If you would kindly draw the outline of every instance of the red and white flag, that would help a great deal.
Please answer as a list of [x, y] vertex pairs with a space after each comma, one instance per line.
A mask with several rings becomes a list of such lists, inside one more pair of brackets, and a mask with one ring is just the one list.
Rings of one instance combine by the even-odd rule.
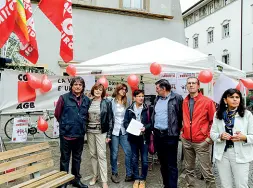
[[2, 48], [4, 44], [5, 44], [13, 30], [15, 25], [15, 19], [17, 12], [16, 0], [0, 0], [0, 48]]
[[73, 37], [72, 16], [72, 0], [41, 0], [39, 4], [39, 7], [41, 10], [56, 27], [60, 32], [61, 34], [60, 57], [61, 56], [64, 62], [68, 62], [72, 60], [73, 60]]
[[30, 0], [23, 0], [25, 11], [27, 22], [27, 28], [29, 36], [29, 41], [26, 45], [22, 45], [21, 43], [20, 51], [19, 51], [21, 55], [32, 63], [35, 64], [37, 63], [39, 55], [38, 54], [38, 49], [37, 45], [36, 34], [34, 25], [34, 21], [33, 17], [32, 8]]

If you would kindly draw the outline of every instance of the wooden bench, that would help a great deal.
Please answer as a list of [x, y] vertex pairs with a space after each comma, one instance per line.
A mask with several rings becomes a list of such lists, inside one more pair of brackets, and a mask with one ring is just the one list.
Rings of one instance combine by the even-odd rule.
[[[52, 167], [54, 164], [51, 153], [49, 144], [46, 141], [45, 143], [41, 143], [19, 148], [7, 151], [0, 153], [0, 185], [7, 182], [21, 178], [25, 176], [33, 174], [45, 169]], [[66, 183], [74, 179], [74, 176], [65, 172], [60, 172], [54, 169], [53, 171], [15, 186], [13, 188], [31, 188], [35, 187], [44, 188], [52, 188], [57, 187]], [[5, 171], [10, 169], [14, 169], [16, 170], [8, 173], [4, 173]]]

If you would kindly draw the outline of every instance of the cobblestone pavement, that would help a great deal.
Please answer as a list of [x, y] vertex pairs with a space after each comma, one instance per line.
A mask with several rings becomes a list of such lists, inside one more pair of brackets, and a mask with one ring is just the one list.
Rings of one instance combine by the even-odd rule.
[[[108, 183], [110, 188], [132, 188], [132, 182], [129, 183], [124, 181], [125, 176], [124, 157], [123, 151], [120, 148], [119, 159], [119, 174], [122, 181], [118, 184], [112, 183], [110, 178], [111, 170], [109, 164], [109, 160], [108, 161]], [[84, 152], [83, 152], [81, 168], [82, 182], [88, 184], [90, 179], [92, 178], [91, 173], [91, 169], [90, 157], [87, 145], [86, 143], [84, 146]], [[161, 167], [156, 162], [153, 166], [153, 169], [148, 172], [146, 187], [149, 188], [162, 188], [162, 180], [159, 168]], [[59, 146], [57, 141], [52, 141], [54, 142], [50, 142], [51, 147], [54, 161], [55, 163], [54, 169], [60, 169], [59, 168], [59, 161], [60, 157]], [[186, 188], [185, 175], [182, 171], [182, 166], [180, 158], [181, 154], [181, 143], [179, 146], [179, 155], [178, 157], [180, 174], [178, 186], [180, 188]], [[200, 176], [199, 165], [196, 168], [196, 188], [204, 188], [205, 184], [203, 180], [200, 180]], [[30, 177], [25, 177], [27, 178], [20, 179], [8, 185], [0, 185], [0, 188], [6, 188], [19, 183], [23, 181], [28, 179]], [[12, 144], [8, 143], [10, 144], [6, 144], [7, 150], [12, 149], [22, 147], [27, 144]], [[251, 165], [251, 171], [249, 179], [249, 188], [253, 188], [253, 176], [252, 171], [253, 165]], [[216, 178], [217, 184], [217, 188], [221, 187], [216, 167], [214, 165], [214, 173]], [[99, 188], [103, 185], [99, 182], [92, 186], [88, 186], [91, 188]], [[51, 168], [50, 170], [46, 170], [41, 172], [41, 174], [45, 173], [52, 170]], [[109, 159], [109, 149], [107, 149], [107, 155]], [[70, 188], [73, 186], [67, 186]], [[32, 143], [28, 143], [29, 145]]]

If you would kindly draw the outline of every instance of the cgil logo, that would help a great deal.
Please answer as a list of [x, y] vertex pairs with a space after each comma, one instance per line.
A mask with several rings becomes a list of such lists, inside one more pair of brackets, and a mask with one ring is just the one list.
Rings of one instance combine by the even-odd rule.
[[19, 74], [18, 77], [18, 103], [19, 103], [16, 109], [22, 109], [35, 108], [35, 104], [34, 103], [36, 99], [36, 93], [35, 89], [31, 88], [28, 83], [27, 76], [22, 74]]

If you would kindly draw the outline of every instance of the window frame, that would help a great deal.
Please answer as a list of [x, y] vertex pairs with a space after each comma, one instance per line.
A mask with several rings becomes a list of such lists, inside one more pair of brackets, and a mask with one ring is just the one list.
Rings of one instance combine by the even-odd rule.
[[194, 34], [192, 38], [193, 38], [193, 49], [199, 48], [199, 34]]
[[[230, 54], [227, 49], [223, 50], [222, 61], [222, 62], [228, 65], [230, 65], [230, 61], [231, 57]], [[226, 59], [227, 62], [225, 62]]]
[[124, 0], [119, 0], [119, 8], [132, 10], [145, 11], [150, 11], [150, 0], [140, 0], [142, 5], [141, 8], [135, 8], [134, 5], [134, 1], [138, 1], [136, 0], [129, 0], [130, 2], [130, 7], [124, 7]]
[[[230, 32], [231, 25], [230, 20], [224, 20], [221, 25], [222, 25], [222, 39], [229, 38], [231, 33]], [[227, 26], [227, 30], [226, 28]]]
[[189, 38], [184, 39], [186, 40], [186, 46], [189, 46]]
[[[207, 43], [210, 44], [208, 43], [213, 43], [214, 41], [214, 27], [210, 27], [206, 30], [207, 32]], [[209, 37], [209, 35], [212, 31], [212, 40], [210, 40], [210, 38], [211, 34]]]

